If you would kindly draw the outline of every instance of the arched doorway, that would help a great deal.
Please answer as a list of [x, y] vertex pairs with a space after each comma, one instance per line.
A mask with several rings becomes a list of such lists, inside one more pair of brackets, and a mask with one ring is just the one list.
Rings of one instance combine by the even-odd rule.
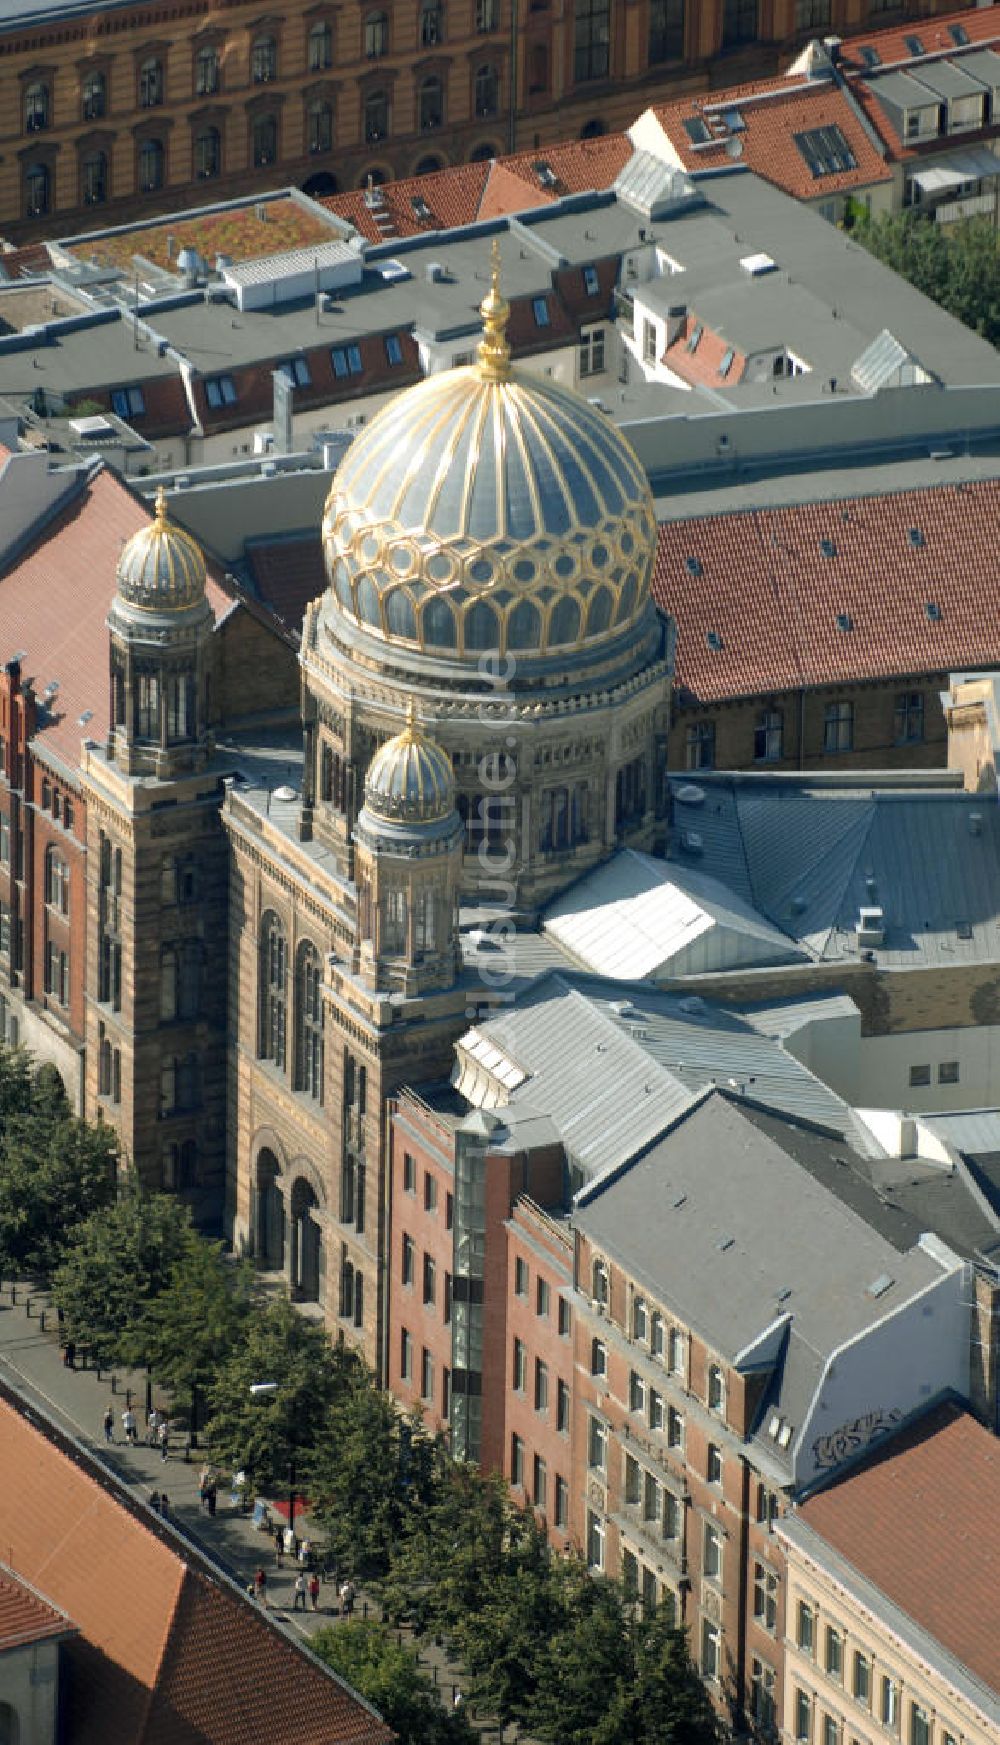
[[310, 176], [302, 185], [302, 191], [307, 195], [314, 198], [321, 198], [333, 196], [339, 192], [339, 186], [336, 176], [327, 171], [321, 171]]
[[264, 1147], [257, 1157], [256, 1186], [255, 1249], [258, 1266], [266, 1271], [279, 1271], [285, 1267], [285, 1216], [284, 1195], [279, 1184], [280, 1166], [273, 1152]]
[[313, 1188], [303, 1177], [298, 1177], [293, 1185], [291, 1197], [292, 1228], [291, 1235], [291, 1285], [296, 1301], [320, 1302], [322, 1247], [321, 1230], [318, 1217], [318, 1200]]

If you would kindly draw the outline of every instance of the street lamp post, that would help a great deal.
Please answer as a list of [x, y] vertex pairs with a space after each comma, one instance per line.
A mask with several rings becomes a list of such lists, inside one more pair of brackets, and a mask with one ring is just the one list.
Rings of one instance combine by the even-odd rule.
[[[295, 1515], [295, 1484], [296, 1480], [294, 1452], [289, 1457], [289, 1529], [294, 1535]], [[278, 1383], [274, 1381], [260, 1381], [250, 1383], [249, 1392], [254, 1399], [275, 1397], [278, 1391]]]

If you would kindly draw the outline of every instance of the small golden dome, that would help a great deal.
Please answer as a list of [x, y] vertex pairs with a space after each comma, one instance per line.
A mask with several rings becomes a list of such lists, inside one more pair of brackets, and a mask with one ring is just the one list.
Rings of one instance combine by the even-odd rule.
[[450, 761], [442, 747], [419, 730], [412, 698], [408, 705], [406, 724], [402, 732], [385, 743], [372, 758], [365, 778], [365, 809], [380, 819], [399, 824], [428, 824], [445, 819], [455, 808], [455, 783]]
[[474, 662], [487, 651], [542, 658], [626, 637], [648, 612], [657, 530], [648, 478], [634, 451], [607, 415], [571, 389], [512, 369], [506, 331], [509, 307], [501, 294], [499, 252], [494, 244], [490, 288], [481, 305], [484, 332], [475, 364], [433, 375], [392, 399], [351, 443], [334, 476], [324, 512], [323, 539], [331, 599], [343, 616], [387, 643]]
[[157, 490], [154, 520], [130, 538], [122, 550], [117, 569], [117, 590], [120, 598], [135, 606], [152, 611], [182, 610], [200, 604], [204, 597], [206, 578], [205, 560], [200, 547], [188, 533], [168, 519], [165, 493], [162, 486]]

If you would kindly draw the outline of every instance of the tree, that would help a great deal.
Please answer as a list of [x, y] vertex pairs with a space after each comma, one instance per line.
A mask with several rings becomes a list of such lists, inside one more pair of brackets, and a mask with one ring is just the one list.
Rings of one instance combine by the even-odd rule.
[[[287, 1482], [292, 1468], [304, 1472], [327, 1430], [331, 1407], [358, 1372], [359, 1360], [342, 1347], [332, 1346], [323, 1327], [302, 1317], [285, 1297], [273, 1301], [247, 1319], [246, 1338], [229, 1353], [208, 1392], [209, 1417], [206, 1426], [207, 1437], [220, 1463], [247, 1470], [257, 1488]], [[277, 1384], [273, 1395], [253, 1397], [250, 1384], [272, 1381]]]
[[175, 1403], [190, 1412], [193, 1429], [197, 1428], [198, 1404], [203, 1401], [227, 1359], [246, 1336], [248, 1316], [251, 1310], [252, 1266], [247, 1260], [232, 1265], [223, 1258], [221, 1246], [188, 1227], [183, 1231], [181, 1249], [170, 1270], [163, 1289], [146, 1307], [139, 1338], [147, 1363], [161, 1382], [169, 1388]]
[[628, 1665], [592, 1737], [592, 1745], [722, 1745], [728, 1733], [713, 1707], [704, 1684], [690, 1657], [685, 1632], [675, 1627], [668, 1612], [661, 1608], [649, 1618], [635, 1623], [628, 1634]]
[[[114, 1200], [119, 1150], [113, 1130], [74, 1119], [64, 1113], [64, 1099], [56, 1099], [48, 1077], [41, 1082], [34, 1111], [31, 1102], [20, 1110], [8, 1107], [0, 1144], [0, 1263], [48, 1281], [59, 1264], [76, 1225]], [[9, 1076], [0, 1062], [0, 1098], [16, 1096], [19, 1067]]]
[[378, 1622], [357, 1620], [318, 1631], [311, 1640], [312, 1651], [378, 1709], [397, 1736], [400, 1745], [472, 1745], [477, 1736], [462, 1710], [446, 1711], [433, 1686], [420, 1671], [414, 1651], [398, 1645], [391, 1631]]
[[975, 218], [950, 226], [940, 226], [933, 219], [915, 212], [874, 217], [855, 209], [852, 234], [866, 249], [957, 318], [995, 344], [1000, 340], [1000, 255], [995, 227], [991, 219]]
[[166, 1195], [147, 1195], [131, 1180], [118, 1201], [92, 1214], [70, 1232], [64, 1257], [53, 1276], [53, 1297], [65, 1318], [67, 1336], [80, 1345], [87, 1346], [103, 1361], [144, 1362], [143, 1343], [145, 1316], [150, 1303], [163, 1291], [181, 1253], [191, 1226], [188, 1209]]
[[409, 1514], [385, 1584], [387, 1608], [397, 1616], [410, 1616], [418, 1629], [454, 1636], [468, 1616], [478, 1613], [503, 1570], [504, 1548], [514, 1514], [505, 1482], [497, 1474], [485, 1477], [472, 1465], [448, 1466], [443, 1482], [435, 1490], [426, 1507]]
[[541, 1643], [536, 1662], [536, 1688], [524, 1720], [541, 1739], [558, 1741], [560, 1745], [590, 1745], [617, 1691], [630, 1675], [628, 1629], [620, 1590], [615, 1584], [589, 1574], [579, 1558], [554, 1567], [553, 1577], [559, 1588], [552, 1607], [552, 1624]]

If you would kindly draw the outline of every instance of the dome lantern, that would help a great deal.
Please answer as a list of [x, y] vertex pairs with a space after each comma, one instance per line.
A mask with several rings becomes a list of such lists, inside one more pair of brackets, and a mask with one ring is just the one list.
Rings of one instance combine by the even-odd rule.
[[365, 780], [365, 810], [374, 817], [392, 824], [406, 826], [437, 823], [453, 814], [455, 807], [455, 784], [451, 765], [445, 752], [436, 742], [420, 731], [412, 697], [407, 704], [406, 723], [401, 733], [387, 741], [372, 757]]

